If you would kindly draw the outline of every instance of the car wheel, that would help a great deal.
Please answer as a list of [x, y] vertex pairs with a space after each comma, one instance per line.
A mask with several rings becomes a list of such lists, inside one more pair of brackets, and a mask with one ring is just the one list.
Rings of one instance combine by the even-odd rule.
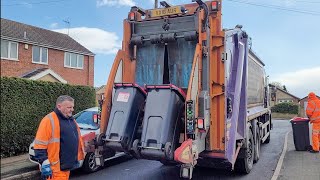
[[94, 154], [95, 153], [91, 152], [86, 154], [84, 162], [82, 168], [86, 173], [91, 173], [97, 171], [100, 167], [101, 166], [97, 166], [95, 162], [95, 159]]

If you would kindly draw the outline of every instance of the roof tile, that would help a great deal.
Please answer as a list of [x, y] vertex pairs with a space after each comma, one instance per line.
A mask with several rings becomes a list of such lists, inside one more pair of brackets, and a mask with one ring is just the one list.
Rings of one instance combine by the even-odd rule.
[[[87, 49], [68, 35], [56, 32], [41, 28], [21, 23], [6, 19], [1, 18], [1, 38], [3, 37], [7, 37], [16, 39], [23, 42], [26, 41], [33, 42], [33, 43], [45, 46], [50, 46], [53, 48], [59, 48], [67, 50], [73, 52], [77, 52], [81, 54], [94, 55], [91, 51]], [[26, 38], [24, 37], [26, 34]]]

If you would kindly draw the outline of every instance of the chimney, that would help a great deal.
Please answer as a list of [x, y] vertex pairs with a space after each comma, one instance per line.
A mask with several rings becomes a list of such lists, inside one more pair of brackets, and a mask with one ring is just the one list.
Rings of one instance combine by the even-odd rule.
[[24, 39], [27, 39], [27, 34], [25, 30], [24, 33]]

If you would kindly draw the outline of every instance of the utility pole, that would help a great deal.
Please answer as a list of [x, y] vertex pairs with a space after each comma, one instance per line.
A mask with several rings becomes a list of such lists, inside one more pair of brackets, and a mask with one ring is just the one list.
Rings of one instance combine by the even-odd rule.
[[68, 29], [67, 34], [69, 37], [69, 35], [70, 21], [68, 20], [63, 20], [63, 23], [64, 21], [67, 25], [67, 31]]
[[155, 0], [154, 8], [156, 8], [154, 9], [158, 8], [158, 0]]

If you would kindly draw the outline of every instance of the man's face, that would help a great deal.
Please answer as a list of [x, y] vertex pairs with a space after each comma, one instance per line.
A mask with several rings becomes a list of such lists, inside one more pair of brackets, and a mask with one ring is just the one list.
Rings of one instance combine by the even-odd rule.
[[72, 113], [74, 110], [74, 102], [70, 101], [63, 101], [63, 102], [57, 105], [58, 110], [67, 118], [68, 118], [72, 117]]

